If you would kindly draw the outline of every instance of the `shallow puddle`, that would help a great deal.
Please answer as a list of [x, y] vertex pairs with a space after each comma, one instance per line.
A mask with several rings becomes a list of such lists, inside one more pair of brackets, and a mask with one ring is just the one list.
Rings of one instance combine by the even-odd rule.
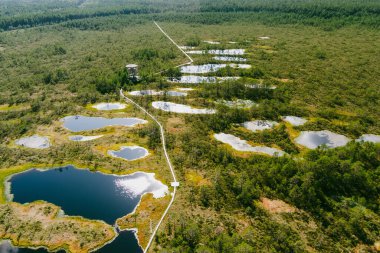
[[305, 119], [300, 117], [294, 116], [285, 116], [281, 118], [283, 119], [282, 120], [289, 123], [294, 126], [299, 126], [303, 125], [308, 121]]
[[92, 136], [87, 136], [79, 135], [75, 135], [73, 136], [69, 136], [69, 139], [72, 141], [84, 142], [85, 141], [91, 141], [102, 137], [104, 135]]
[[187, 96], [187, 93], [183, 92], [173, 91], [164, 91], [146, 90], [141, 90], [139, 91], [133, 91], [129, 93], [130, 95], [135, 96], [154, 96], [163, 95], [172, 96], [176, 97]]
[[119, 110], [127, 108], [125, 104], [117, 103], [100, 103], [98, 104], [92, 106], [92, 107], [98, 110], [102, 110], [106, 111], [113, 110]]
[[281, 150], [274, 148], [263, 146], [252, 146], [248, 144], [246, 140], [243, 140], [231, 134], [220, 133], [218, 134], [214, 134], [214, 137], [219, 141], [229, 145], [233, 148], [238, 151], [247, 152], [249, 152], [265, 154], [272, 156], [282, 156], [286, 153]]
[[152, 103], [152, 105], [155, 109], [159, 109], [168, 112], [180, 113], [191, 114], [212, 114], [216, 113], [216, 111], [212, 109], [202, 109], [194, 108], [190, 106], [181, 104], [178, 104], [170, 102], [157, 101]]
[[278, 123], [274, 121], [264, 120], [256, 120], [254, 121], [244, 122], [243, 125], [245, 128], [253, 132], [266, 130], [271, 129], [278, 125]]
[[216, 41], [203, 41], [203, 42], [208, 44], [215, 45], [222, 44], [220, 42]]
[[204, 54], [221, 55], [244, 55], [245, 53], [245, 49], [226, 49], [222, 50], [191, 50], [186, 52], [186, 53], [191, 54]]
[[247, 59], [239, 57], [225, 56], [217, 56], [213, 57], [214, 60], [223, 61], [239, 62], [246, 62], [247, 60]]
[[342, 146], [345, 146], [350, 140], [350, 139], [342, 135], [334, 133], [330, 131], [326, 130], [322, 131], [305, 131], [301, 132], [300, 136], [295, 139], [295, 142], [301, 145], [311, 149], [315, 149], [320, 146], [325, 145], [329, 148], [334, 148]]
[[271, 86], [260, 84], [246, 84], [245, 87], [252, 89], [268, 89], [273, 90], [277, 88], [276, 86], [272, 86], [271, 84]]
[[191, 84], [211, 83], [215, 83], [219, 81], [230, 81], [239, 79], [241, 77], [212, 77], [198, 76], [190, 75], [181, 76], [181, 77], [177, 79], [169, 79], [167, 80], [174, 83]]
[[246, 108], [250, 108], [254, 106], [257, 106], [257, 104], [250, 100], [246, 100], [239, 99], [231, 101], [221, 100], [216, 102], [225, 105], [229, 107]]
[[42, 149], [49, 148], [50, 146], [50, 142], [48, 137], [36, 135], [33, 135], [33, 136], [21, 138], [15, 141], [15, 144], [20, 146], [37, 149]]
[[364, 134], [355, 141], [361, 142], [361, 141], [365, 142], [380, 143], [380, 135], [368, 134]]

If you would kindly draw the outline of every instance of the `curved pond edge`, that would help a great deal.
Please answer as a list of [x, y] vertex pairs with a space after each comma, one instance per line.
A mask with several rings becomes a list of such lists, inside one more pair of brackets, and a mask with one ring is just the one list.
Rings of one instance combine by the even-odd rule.
[[[120, 146], [118, 150], [111, 149], [107, 150], [107, 155], [108, 155], [114, 158], [121, 159], [128, 162], [131, 162], [146, 158], [147, 157], [151, 155], [151, 154], [147, 148], [141, 146], [135, 145], [122, 145], [124, 146]], [[145, 153], [144, 156], [139, 157], [134, 159], [127, 159], [121, 156], [116, 155], [115, 152], [120, 152], [124, 150], [125, 149], [129, 149], [127, 148], [132, 149], [137, 149], [139, 148], [144, 149]]]
[[[94, 252], [113, 242], [119, 235], [119, 231], [115, 225], [113, 226], [101, 220], [89, 219], [85, 218], [81, 216], [77, 216], [62, 215], [63, 211], [60, 206], [56, 206], [60, 208], [60, 209], [55, 218], [66, 217], [68, 217], [72, 219], [80, 219], [84, 220], [100, 222], [111, 226], [115, 234], [115, 236], [110, 240], [106, 241], [100, 246], [89, 251], [90, 252]], [[13, 243], [12, 239], [1, 239], [0, 237], [0, 242], [3, 241], [8, 241], [13, 247], [20, 248], [26, 248], [34, 250], [43, 249], [44, 249], [49, 252], [57, 252], [62, 250], [66, 252], [70, 252], [66, 244], [65, 246], [52, 249], [45, 245], [35, 246], [30, 246], [26, 244], [17, 245]], [[49, 203], [49, 202], [38, 200], [34, 203], [43, 202]], [[137, 237], [137, 241], [140, 248], [142, 248], [139, 242]], [[18, 174], [23, 173], [21, 172], [19, 173], [15, 173]], [[23, 205], [25, 204], [21, 204], [19, 205]], [[24, 203], [27, 204], [29, 203]]]
[[[137, 171], [127, 174], [119, 174], [109, 173], [99, 170], [93, 171], [89, 168], [84, 168], [81, 166], [77, 166], [73, 164], [51, 165], [38, 165], [31, 165], [25, 166], [25, 170], [22, 166], [15, 166], [20, 168], [20, 170], [5, 177], [3, 184], [4, 184], [4, 192], [3, 192], [6, 202], [12, 202], [13, 196], [11, 193], [11, 180], [13, 176], [27, 172], [31, 170], [45, 171], [69, 166], [73, 166], [77, 169], [83, 170], [87, 170], [91, 172], [98, 172], [107, 175], [112, 175], [117, 177], [121, 177], [128, 176], [138, 173], [150, 174], [154, 174], [155, 179], [159, 181], [165, 185], [165, 183], [155, 177], [157, 173], [151, 172]], [[140, 248], [144, 251], [144, 247], [140, 243], [138, 236], [137, 237], [138, 229], [136, 228], [120, 229], [118, 225], [116, 220], [114, 225], [110, 224], [113, 228], [116, 233], [116, 235], [112, 240], [108, 241], [97, 248], [89, 252], [93, 252], [98, 250], [111, 243], [118, 237], [121, 231], [133, 231], [137, 241]], [[131, 214], [134, 214], [140, 205], [144, 195], [154, 194], [150, 192], [145, 192], [147, 193], [142, 194], [137, 204], [134, 208], [133, 211], [118, 218], [121, 218]], [[36, 250], [40, 248], [43, 248], [50, 252], [55, 252], [60, 250], [64, 250], [67, 252], [66, 248], [60, 248], [54, 251], [50, 251], [48, 247], [44, 245], [37, 247], [30, 247], [25, 245], [21, 245], [21, 247], [25, 246], [24, 247]], [[63, 217], [69, 217], [71, 218], [76, 217], [93, 221], [105, 222], [101, 220], [89, 219], [82, 216], [75, 215], [75, 216], [66, 215], [62, 209], [59, 215]], [[165, 196], [173, 194], [170, 190], [170, 186], [168, 184], [168, 191]], [[15, 245], [12, 243], [15, 247], [20, 247]]]

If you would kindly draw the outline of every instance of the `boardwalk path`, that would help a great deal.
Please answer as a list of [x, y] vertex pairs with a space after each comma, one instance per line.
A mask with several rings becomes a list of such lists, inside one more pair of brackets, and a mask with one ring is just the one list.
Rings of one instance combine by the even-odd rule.
[[165, 36], [180, 50], [190, 61], [189, 62], [176, 66], [178, 67], [186, 65], [193, 63], [193, 59], [176, 43], [160, 26], [154, 21], [154, 23]]
[[[131, 99], [125, 96], [122, 89], [120, 91], [120, 96], [125, 99], [126, 102], [134, 105], [149, 116], [159, 127], [160, 128], [161, 140], [164, 153], [166, 160], [167, 163], [170, 169], [173, 179], [173, 183], [178, 184], [172, 164], [169, 156], [166, 149], [165, 135], [163, 126], [162, 125], [157, 119], [144, 108]], [[171, 201], [170, 202], [166, 209], [155, 228], [145, 249], [144, 248], [144, 253], [148, 252], [149, 247], [150, 247], [157, 232], [163, 220], [166, 216], [168, 212], [174, 201], [176, 193], [177, 187], [178, 186], [174, 186], [174, 190], [171, 195], [172, 195]]]
[[[148, 111], [133, 100], [125, 96], [122, 89], [120, 91], [120, 96], [125, 99], [126, 102], [134, 105], [142, 111], [152, 119], [159, 127], [161, 136], [161, 140], [164, 153], [166, 160], [171, 172], [173, 178], [174, 190], [171, 195], [173, 195], [170, 202], [166, 209], [155, 228], [145, 249], [144, 248], [144, 253], [148, 252], [149, 249], [159, 228], [167, 214], [173, 203], [175, 199], [177, 188], [179, 184], [176, 178], [174, 170], [169, 156], [166, 149], [165, 134], [164, 129], [161, 123], [151, 114]], [[193, 59], [170, 37], [154, 20], [154, 23], [165, 36], [184, 54], [190, 61], [186, 63], [182, 64], [177, 67], [193, 63]]]

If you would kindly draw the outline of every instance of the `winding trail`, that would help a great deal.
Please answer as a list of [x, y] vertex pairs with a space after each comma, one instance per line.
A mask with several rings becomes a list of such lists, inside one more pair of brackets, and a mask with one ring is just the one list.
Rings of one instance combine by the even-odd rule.
[[153, 21], [154, 23], [165, 36], [180, 50], [190, 61], [186, 63], [176, 66], [176, 67], [180, 67], [186, 65], [192, 64], [195, 61], [177, 44], [161, 27], [156, 23], [158, 22]]
[[[180, 184], [179, 183], [176, 178], [174, 170], [169, 156], [166, 149], [166, 145], [164, 129], [161, 123], [151, 114], [144, 108], [131, 99], [125, 96], [122, 89], [120, 89], [120, 96], [125, 99], [126, 102], [134, 105], [149, 116], [159, 127], [160, 128], [161, 140], [164, 153], [166, 160], [167, 163], [170, 169], [173, 179], [173, 183], [178, 184]], [[176, 193], [177, 187], [175, 184], [174, 189], [174, 190], [171, 195], [172, 195], [171, 201], [163, 214], [160, 219], [154, 230], [146, 247], [144, 250], [144, 253], [148, 252], [149, 247], [150, 247], [159, 228], [162, 222], [166, 216], [168, 212], [174, 201]]]
[[[166, 160], [171, 172], [173, 179], [172, 186], [174, 187], [174, 191], [171, 193], [172, 197], [170, 202], [155, 228], [143, 253], [147, 253], [150, 247], [159, 228], [167, 214], [173, 203], [175, 199], [177, 188], [179, 184], [176, 178], [174, 170], [169, 156], [166, 149], [166, 143], [164, 129], [161, 123], [151, 114], [144, 108], [137, 103], [129, 97], [125, 96], [122, 89], [120, 89], [120, 95], [127, 103], [131, 103], [149, 116], [159, 127], [161, 136], [161, 140], [164, 153]], [[189, 62], [176, 66], [176, 67], [180, 67], [186, 65], [192, 64], [194, 61], [168, 34], [156, 23], [158, 22], [153, 21], [154, 23], [165, 36], [185, 55], [189, 60]]]

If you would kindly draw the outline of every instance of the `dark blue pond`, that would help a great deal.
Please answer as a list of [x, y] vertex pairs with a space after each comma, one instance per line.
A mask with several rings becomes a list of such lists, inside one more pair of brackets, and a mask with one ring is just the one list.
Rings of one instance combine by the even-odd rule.
[[[143, 251], [139, 246], [137, 240], [135, 236], [135, 232], [131, 231], [122, 231], [116, 239], [111, 243], [106, 245], [102, 248], [96, 251], [98, 253], [142, 253]], [[0, 244], [0, 253], [48, 253], [48, 251], [42, 248], [38, 249], [18, 248], [13, 246], [7, 241]], [[61, 250], [57, 253], [65, 253], [65, 251]]]
[[116, 157], [122, 158], [129, 161], [135, 160], [146, 156], [147, 154], [148, 156], [148, 151], [144, 148], [136, 146], [123, 146], [125, 147], [121, 147], [121, 149], [117, 151], [112, 150], [108, 151], [109, 154]]
[[[13, 201], [21, 203], [27, 203], [39, 200], [43, 200], [52, 203], [61, 207], [67, 215], [78, 215], [90, 219], [95, 219], [102, 220], [110, 224], [114, 224], [117, 219], [133, 211], [144, 193], [159, 191], [166, 186], [154, 179], [153, 174], [140, 173], [136, 173], [126, 176], [121, 176], [109, 175], [98, 172], [92, 172], [88, 170], [78, 169], [72, 166], [41, 171], [34, 169], [15, 175], [10, 179], [11, 187], [11, 194], [13, 194]], [[142, 252], [132, 231], [123, 231], [112, 243], [97, 251], [104, 253], [133, 253]], [[2, 250], [0, 253], [11, 252], [25, 253], [34, 252], [47, 252], [43, 249], [34, 250], [13, 248], [18, 251], [11, 251]]]
[[118, 176], [105, 174], [98, 172], [93, 172], [83, 169], [77, 169], [72, 166], [64, 167], [42, 171], [34, 169], [15, 175], [10, 179], [11, 187], [11, 194], [14, 196], [13, 201], [21, 203], [27, 203], [39, 200], [43, 200], [52, 203], [61, 207], [67, 215], [78, 215], [90, 219], [95, 219], [102, 220], [110, 224], [114, 224], [117, 219], [133, 211], [143, 194], [149, 192], [156, 192], [166, 188], [162, 183], [154, 178], [154, 174], [150, 174], [139, 172], [125, 176]]
[[61, 207], [67, 215], [77, 215], [92, 219], [96, 219], [103, 220], [109, 224], [114, 224], [117, 219], [133, 211], [140, 199], [141, 195], [130, 194], [117, 184], [118, 180], [129, 179], [140, 175], [136, 174], [130, 176], [120, 177], [87, 170], [76, 169], [71, 166], [43, 171], [34, 169], [14, 176], [10, 179], [11, 185], [11, 192], [14, 197], [13, 201], [21, 203], [27, 203], [39, 200], [43, 200], [52, 203]]

